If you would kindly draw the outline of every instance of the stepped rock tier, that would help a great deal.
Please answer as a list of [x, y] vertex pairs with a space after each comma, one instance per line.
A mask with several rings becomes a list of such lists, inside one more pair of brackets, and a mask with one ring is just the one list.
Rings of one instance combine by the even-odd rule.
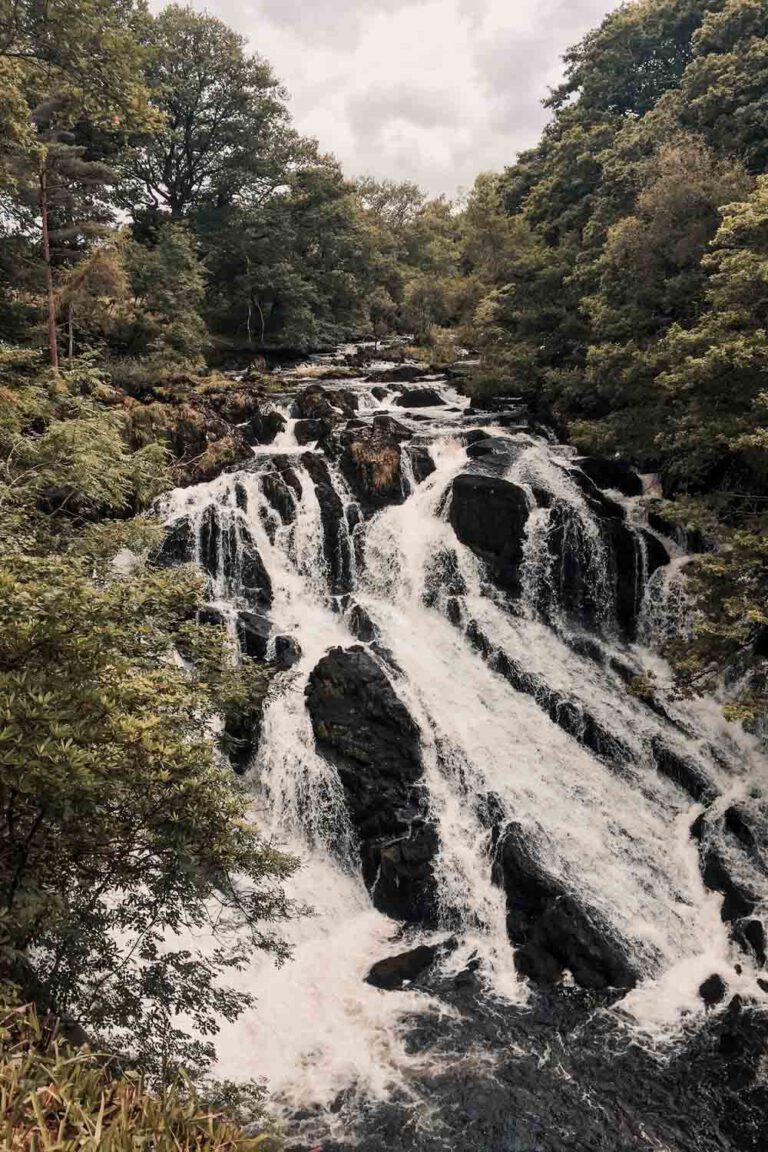
[[167, 534], [153, 559], [160, 566], [196, 562], [209, 581], [208, 619], [227, 623], [244, 659], [273, 663], [275, 672], [264, 712], [234, 738], [233, 766], [254, 796], [254, 817], [266, 837], [302, 859], [289, 895], [311, 911], [288, 925], [293, 958], [277, 970], [260, 953], [237, 979], [257, 997], [254, 1011], [220, 1031], [220, 1075], [236, 1079], [264, 1078], [289, 1149], [493, 1152], [511, 1149], [708, 1152], [766, 1148], [768, 1047], [768, 768], [755, 740], [723, 720], [717, 702], [676, 700], [660, 649], [688, 626], [682, 574], [688, 558], [632, 469], [620, 461], [580, 457], [529, 419], [514, 399], [470, 401], [456, 390], [463, 375], [382, 359], [362, 345], [281, 372], [255, 417], [251, 458], [163, 500]]

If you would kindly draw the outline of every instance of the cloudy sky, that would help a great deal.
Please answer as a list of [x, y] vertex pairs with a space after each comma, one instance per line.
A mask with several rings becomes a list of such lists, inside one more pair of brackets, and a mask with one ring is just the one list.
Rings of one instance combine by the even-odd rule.
[[191, 0], [194, 7], [212, 12], [247, 37], [252, 48], [268, 59], [291, 93], [291, 107], [298, 129], [317, 138], [323, 149], [335, 153], [351, 177], [364, 174], [416, 181], [432, 194], [454, 194], [458, 189], [470, 187], [478, 171], [501, 169], [518, 151], [534, 143], [547, 117], [539, 102], [562, 73], [561, 54], [616, 5], [616, 0]]

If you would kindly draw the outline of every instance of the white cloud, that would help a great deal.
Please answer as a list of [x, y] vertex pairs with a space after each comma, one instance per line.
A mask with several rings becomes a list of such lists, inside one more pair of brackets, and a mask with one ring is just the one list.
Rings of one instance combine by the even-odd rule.
[[335, 152], [350, 176], [365, 174], [415, 180], [431, 193], [454, 194], [459, 187], [470, 187], [478, 171], [503, 169], [519, 151], [534, 144], [547, 118], [540, 101], [562, 76], [561, 54], [616, 5], [616, 0], [250, 0], [193, 0], [193, 6], [216, 15], [246, 36], [252, 48], [268, 59], [292, 95], [291, 107], [299, 131], [316, 136], [324, 150]]

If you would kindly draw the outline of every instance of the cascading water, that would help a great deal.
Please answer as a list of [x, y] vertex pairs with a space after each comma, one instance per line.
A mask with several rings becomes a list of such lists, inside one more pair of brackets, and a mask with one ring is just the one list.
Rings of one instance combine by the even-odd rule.
[[[165, 562], [194, 559], [210, 577], [211, 602], [251, 656], [279, 664], [248, 778], [260, 829], [303, 862], [290, 894], [313, 911], [287, 929], [294, 957], [280, 970], [258, 956], [240, 979], [258, 999], [257, 1009], [220, 1033], [220, 1073], [236, 1078], [263, 1077], [297, 1147], [510, 1148], [723, 1148], [716, 1121], [694, 1139], [673, 1115], [663, 1117], [665, 1090], [659, 1063], [705, 1028], [700, 986], [713, 975], [752, 1004], [768, 999], [758, 925], [765, 908], [766, 862], [742, 812], [758, 802], [768, 776], [755, 742], [722, 720], [716, 704], [645, 700], [628, 689], [649, 668], [663, 686], [667, 671], [651, 646], [676, 628], [682, 556], [647, 530], [637, 501], [596, 487], [566, 450], [501, 419], [472, 412], [444, 379], [417, 383], [440, 391], [432, 407], [398, 405], [398, 387], [347, 380], [320, 390], [333, 435], [299, 446], [297, 414], [247, 468], [167, 498]], [[364, 981], [372, 964], [420, 945], [434, 945], [423, 979], [383, 990]], [[636, 1078], [659, 1113], [647, 1131], [632, 1088], [621, 1089], [627, 1129], [596, 1136], [615, 1114], [600, 1098], [594, 1076]], [[534, 1119], [557, 1092], [563, 1115], [551, 1127]], [[469, 1084], [489, 1094], [482, 1109], [471, 1110]], [[704, 1091], [680, 1072], [678, 1092]], [[371, 366], [384, 381], [398, 370], [382, 362]], [[532, 1059], [539, 1071], [530, 1088], [522, 1071]]]

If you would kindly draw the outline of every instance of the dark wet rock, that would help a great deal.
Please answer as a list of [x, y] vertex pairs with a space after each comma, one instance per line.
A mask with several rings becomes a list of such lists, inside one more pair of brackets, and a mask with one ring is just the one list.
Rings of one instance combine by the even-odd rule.
[[358, 417], [348, 420], [345, 426], [345, 431], [351, 431], [366, 427], [368, 422], [364, 419]]
[[670, 562], [670, 557], [668, 552], [663, 543], [655, 535], [641, 528], [640, 533], [645, 545], [646, 553], [647, 576], [650, 577], [658, 568], [667, 566]]
[[371, 393], [373, 397], [380, 401], [385, 400], [390, 394], [390, 390], [383, 386], [377, 385], [371, 388]]
[[329, 436], [332, 431], [333, 425], [331, 420], [327, 418], [320, 419], [298, 419], [293, 427], [297, 442], [301, 445], [319, 441]]
[[338, 414], [328, 391], [318, 384], [313, 384], [297, 393], [294, 402], [295, 413], [299, 419], [313, 421], [328, 420], [332, 425]]
[[422, 366], [416, 365], [400, 365], [395, 367], [381, 369], [367, 375], [366, 382], [379, 384], [398, 383], [409, 383], [421, 379], [427, 374], [427, 370]]
[[224, 727], [224, 745], [233, 769], [238, 775], [244, 774], [249, 767], [258, 748], [261, 732], [261, 715], [260, 710], [235, 719], [228, 718]]
[[328, 569], [329, 589], [336, 596], [350, 591], [352, 586], [352, 552], [342, 502], [332, 483], [327, 463], [315, 453], [308, 452], [303, 454], [302, 461], [314, 484], [321, 512], [324, 553]]
[[271, 581], [252, 536], [243, 520], [229, 517], [222, 523], [216, 507], [210, 504], [202, 515], [199, 528], [199, 555], [201, 567], [213, 579], [221, 579], [252, 608], [266, 609], [271, 605], [272, 597]]
[[271, 625], [269, 620], [265, 615], [247, 610], [239, 612], [237, 623], [237, 635], [241, 650], [243, 654], [255, 660], [266, 661], [271, 629]]
[[[637, 531], [626, 523], [623, 509], [594, 486], [587, 476], [574, 471], [569, 474], [583, 491], [590, 510], [597, 519], [602, 543], [603, 557], [579, 515], [568, 504], [556, 502], [552, 508], [547, 543], [553, 562], [551, 583], [544, 593], [551, 598], [539, 606], [545, 615], [564, 611], [572, 620], [586, 630], [610, 630], [614, 621], [628, 639], [634, 638], [646, 581], [658, 567], [669, 562], [669, 557], [660, 542], [649, 534]], [[606, 587], [597, 576], [603, 565], [605, 569]], [[615, 617], [609, 613], [609, 597], [613, 600]]]
[[359, 405], [359, 398], [356, 392], [347, 388], [340, 388], [332, 391], [330, 395], [331, 402], [348, 418], [358, 411]]
[[466, 450], [467, 457], [482, 464], [482, 470], [487, 472], [491, 470], [506, 471], [517, 458], [521, 451], [520, 446], [514, 444], [508, 437], [486, 436], [483, 439], [470, 443]]
[[410, 445], [406, 450], [410, 459], [413, 475], [416, 482], [420, 483], [435, 471], [435, 464], [429, 451], [426, 447], [418, 445]]
[[625, 461], [598, 456], [576, 458], [575, 463], [600, 489], [614, 489], [626, 496], [632, 497], [642, 495], [643, 487], [641, 478]]
[[258, 444], [267, 445], [273, 443], [277, 435], [285, 429], [287, 422], [284, 416], [274, 408], [255, 415], [251, 420], [250, 425], [253, 441]]
[[368, 613], [363, 607], [358, 604], [354, 604], [348, 614], [347, 621], [350, 630], [357, 639], [365, 643], [369, 643], [375, 640], [378, 634], [377, 630]]
[[431, 967], [441, 951], [440, 945], [421, 945], [407, 951], [376, 962], [371, 968], [365, 978], [365, 982], [383, 990], [392, 990], [401, 988], [406, 981], [412, 981]]
[[674, 522], [655, 509], [650, 509], [648, 513], [648, 523], [652, 530], [674, 541], [684, 551], [692, 553], [701, 553], [707, 551], [707, 545], [702, 532], [697, 528], [688, 528]]
[[766, 965], [767, 953], [766, 931], [762, 921], [754, 917], [745, 917], [734, 922], [732, 928], [732, 936], [744, 951], [753, 954], [758, 963], [762, 966]]
[[509, 481], [474, 473], [462, 473], [453, 479], [450, 512], [450, 521], [459, 540], [487, 563], [491, 577], [500, 588], [516, 596], [520, 590], [520, 566], [522, 561], [526, 525], [529, 513], [526, 495], [523, 489]]
[[440, 549], [431, 556], [426, 566], [422, 596], [423, 601], [428, 607], [439, 603], [444, 597], [457, 598], [466, 594], [467, 588], [460, 571], [457, 553], [452, 549]]
[[[201, 519], [199, 529], [199, 552], [201, 565], [205, 572], [214, 579], [218, 576], [221, 564], [220, 550], [221, 538], [221, 529], [218, 515], [215, 507], [211, 504], [205, 510]], [[228, 534], [226, 544], [233, 557], [236, 552], [236, 539]]]
[[510, 939], [516, 947], [515, 960], [518, 969], [536, 983], [551, 984], [560, 980], [565, 969], [570, 970], [576, 983], [585, 988], [600, 990], [608, 988], [632, 988], [637, 981], [637, 976], [623, 946], [593, 910], [586, 909], [564, 885], [546, 872], [527, 842], [526, 833], [520, 825], [511, 824], [504, 831], [498, 844], [494, 866], [494, 880], [505, 888], [507, 899], [507, 926]]
[[713, 974], [704, 981], [698, 989], [698, 993], [707, 1008], [711, 1008], [723, 1001], [727, 990], [727, 984], [719, 974]]
[[732, 804], [724, 814], [724, 826], [729, 833], [736, 838], [748, 854], [753, 855], [757, 853], [757, 847], [755, 835], [749, 823], [748, 816], [736, 806]]
[[445, 404], [445, 400], [436, 389], [429, 387], [406, 389], [398, 398], [395, 402], [397, 406], [409, 408], [416, 408], [440, 406]]
[[689, 832], [691, 838], [701, 843], [704, 835], [706, 823], [706, 813], [702, 811], [696, 818], [691, 825]]
[[[231, 582], [235, 584], [239, 583], [240, 595], [251, 608], [269, 609], [272, 602], [272, 587], [271, 580], [262, 560], [254, 540], [246, 527], [241, 525], [239, 555], [235, 561], [235, 579], [228, 573]], [[231, 529], [229, 540], [231, 547]]]
[[195, 535], [189, 518], [185, 516], [176, 520], [169, 526], [164, 539], [160, 545], [150, 556], [150, 564], [161, 569], [191, 562], [195, 556]]
[[717, 788], [708, 778], [702, 767], [693, 760], [680, 754], [664, 743], [661, 737], [655, 736], [652, 741], [652, 751], [655, 764], [659, 772], [671, 779], [696, 801], [709, 804], [717, 797]]
[[262, 473], [260, 481], [264, 494], [284, 525], [295, 522], [296, 517], [296, 505], [294, 496], [283, 475], [278, 470]]
[[702, 849], [701, 865], [703, 881], [707, 887], [722, 894], [724, 898], [721, 913], [722, 919], [728, 923], [740, 919], [750, 917], [759, 902], [759, 894], [753, 891], [740, 879], [735, 876], [727, 859], [717, 844], [705, 842]]
[[200, 624], [221, 627], [226, 626], [227, 618], [225, 614], [219, 609], [211, 605], [206, 605], [197, 612], [197, 622]]
[[283, 455], [273, 457], [273, 463], [275, 471], [279, 474], [286, 486], [293, 492], [297, 499], [301, 500], [302, 492], [301, 482], [291, 461], [290, 457]]
[[371, 426], [381, 437], [385, 436], [393, 440], [400, 442], [411, 439], [413, 434], [409, 428], [393, 416], [388, 414], [381, 413], [374, 415]]
[[504, 412], [512, 407], [520, 404], [520, 398], [510, 396], [499, 395], [495, 396], [472, 396], [471, 409], [475, 411], [486, 412]]
[[342, 451], [339, 461], [341, 471], [364, 512], [369, 515], [387, 505], [402, 503], [407, 494], [402, 472], [402, 457], [401, 442], [411, 437], [410, 431], [392, 417], [380, 415], [374, 418], [372, 424], [363, 428], [344, 432], [341, 437]]
[[487, 432], [481, 429], [473, 429], [461, 433], [460, 438], [463, 443], [468, 446], [479, 442], [491, 438], [490, 433]]
[[301, 648], [297, 640], [291, 636], [279, 635], [275, 639], [275, 652], [274, 656], [275, 664], [280, 670], [288, 670], [301, 660], [302, 652]]
[[311, 674], [305, 694], [319, 752], [336, 766], [345, 794], [350, 819], [359, 836], [363, 877], [377, 908], [393, 917], [415, 922], [428, 922], [433, 919], [435, 898], [432, 861], [438, 850], [437, 832], [426, 820], [425, 799], [419, 785], [422, 770], [420, 732], [377, 661], [361, 646], [346, 649], [334, 648], [320, 661]]
[[604, 727], [584, 707], [581, 703], [549, 688], [541, 679], [524, 671], [518, 662], [508, 653], [497, 647], [488, 636], [483, 633], [475, 620], [470, 620], [464, 630], [468, 640], [483, 657], [493, 671], [502, 676], [518, 691], [530, 696], [552, 721], [613, 768], [620, 770], [632, 762], [633, 754], [628, 744]]

